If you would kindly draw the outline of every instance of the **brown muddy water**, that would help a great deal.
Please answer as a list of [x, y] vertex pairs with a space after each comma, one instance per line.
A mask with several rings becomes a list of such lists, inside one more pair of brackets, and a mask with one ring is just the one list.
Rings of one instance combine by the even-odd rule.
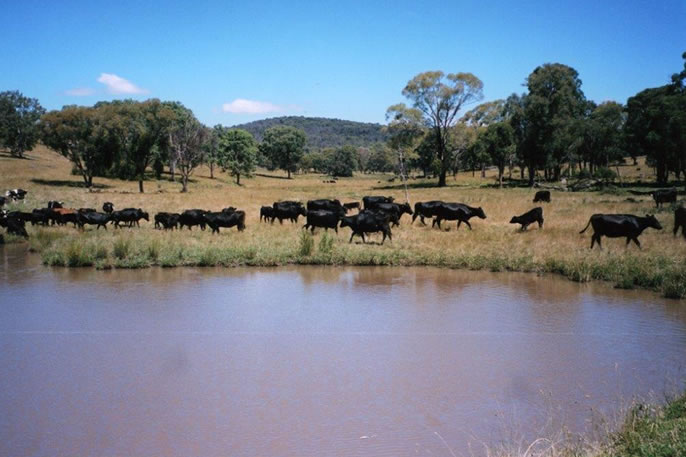
[[629, 399], [681, 386], [686, 358], [686, 306], [643, 292], [614, 290], [605, 285], [581, 285], [549, 276], [478, 273], [425, 268], [353, 268], [311, 267], [268, 269], [160, 269], [103, 271], [45, 268], [21, 246], [0, 246], [0, 456], [345, 456], [484, 455], [484, 447], [566, 428], [584, 433], [595, 414], [612, 418]]

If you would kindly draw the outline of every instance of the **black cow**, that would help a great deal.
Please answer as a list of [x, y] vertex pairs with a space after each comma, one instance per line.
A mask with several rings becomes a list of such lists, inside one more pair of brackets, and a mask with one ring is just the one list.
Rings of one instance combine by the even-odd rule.
[[105, 202], [102, 207], [102, 209], [105, 213], [110, 214], [114, 211], [114, 207], [113, 203], [109, 202]]
[[56, 222], [58, 225], [64, 225], [67, 223], [73, 223], [75, 228], [77, 225], [77, 210], [70, 208], [53, 208], [50, 216], [52, 223]]
[[80, 210], [77, 214], [77, 220], [80, 227], [82, 228], [86, 225], [97, 225], [96, 231], [102, 226], [107, 230], [107, 223], [109, 223], [112, 218], [112, 214], [103, 213], [95, 212], [80, 212]]
[[433, 218], [436, 214], [436, 209], [445, 202], [439, 200], [438, 201], [418, 202], [415, 205], [414, 209], [414, 213], [412, 216], [412, 224], [419, 215], [420, 218], [420, 222], [425, 225], [426, 225], [424, 218]]
[[12, 234], [28, 238], [28, 234], [25, 228], [25, 222], [21, 219], [14, 217], [12, 217], [10, 212], [10, 214], [6, 214], [0, 217], [0, 226], [5, 227], [8, 234]]
[[156, 229], [163, 228], [166, 230], [176, 228], [179, 220], [180, 214], [176, 213], [160, 212], [154, 216], [154, 226]]
[[593, 227], [594, 233], [592, 237], [591, 250], [596, 242], [601, 250], [601, 237], [606, 236], [611, 238], [622, 237], [626, 237], [626, 242], [627, 246], [633, 240], [640, 249], [638, 237], [646, 228], [651, 227], [661, 231], [662, 227], [654, 215], [647, 215], [643, 217], [633, 215], [621, 214], [594, 214], [590, 219], [586, 227], [580, 233], [584, 233], [591, 224]]
[[0, 196], [0, 208], [1, 208], [5, 205], [6, 201], [6, 197], [2, 196]]
[[364, 243], [366, 243], [365, 237], [365, 233], [370, 233], [383, 232], [383, 238], [381, 244], [385, 242], [386, 236], [392, 241], [392, 235], [388, 218], [377, 213], [367, 211], [363, 211], [354, 216], [345, 217], [341, 218], [340, 228], [350, 227], [352, 231], [349, 242], [352, 242], [353, 237], [357, 235], [361, 237]]
[[656, 207], [660, 207], [661, 204], [666, 203], [675, 203], [677, 200], [677, 191], [674, 187], [673, 189], [662, 189], [654, 191], [652, 195], [656, 203]]
[[399, 222], [402, 215], [406, 213], [412, 215], [413, 211], [408, 203], [399, 204], [395, 203], [376, 203], [371, 211], [378, 212], [389, 216], [389, 220], [394, 226], [399, 226]]
[[63, 208], [64, 202], [58, 201], [49, 201], [47, 207], [48, 209]]
[[337, 234], [338, 232], [338, 224], [340, 220], [340, 213], [324, 210], [307, 210], [306, 223], [302, 228], [306, 229], [310, 228], [312, 233], [314, 233], [315, 227], [321, 227], [326, 229], [327, 232], [329, 228], [333, 228]]
[[550, 191], [545, 190], [543, 191], [537, 191], [533, 200], [534, 203], [539, 202], [548, 202], [548, 204], [551, 200], [551, 196]]
[[[80, 208], [79, 207], [78, 212], [83, 213], [93, 213], [97, 212], [95, 208]], [[134, 210], [134, 208], [130, 208], [127, 210]]]
[[230, 213], [236, 212], [236, 208], [231, 206], [229, 207], [224, 208], [220, 211], [227, 214], [232, 214]]
[[140, 227], [139, 223], [140, 219], [145, 219], [143, 220], [149, 221], [149, 217], [148, 213], [143, 211], [139, 208], [127, 208], [122, 210], [116, 211], [111, 212], [111, 220], [113, 221], [115, 228], [120, 228], [119, 224], [122, 222], [128, 223], [128, 227], [132, 227], [134, 223], [138, 227]]
[[200, 225], [201, 230], [205, 230], [206, 226], [206, 221], [204, 215], [210, 212], [205, 210], [199, 209], [190, 209], [192, 210], [187, 210], [182, 213], [181, 214], [178, 219], [179, 229], [183, 229], [184, 226], [187, 226], [190, 231], [193, 226]]
[[50, 222], [52, 213], [52, 209], [48, 208], [43, 208], [37, 209], [32, 210], [32, 214], [31, 223], [32, 225], [39, 224], [46, 225]]
[[517, 223], [521, 224], [521, 231], [526, 231], [529, 225], [537, 221], [539, 228], [542, 228], [544, 223], [543, 214], [543, 210], [541, 207], [537, 207], [519, 216], [514, 216], [510, 221], [511, 224]]
[[347, 213], [347, 209], [342, 205], [339, 200], [335, 199], [331, 200], [327, 199], [320, 199], [316, 200], [309, 200], [306, 205], [307, 211], [311, 211], [322, 210], [332, 212], [337, 214], [341, 217]]
[[486, 219], [486, 215], [481, 207], [476, 208], [460, 203], [444, 203], [436, 209], [436, 217], [432, 223], [432, 227], [437, 224], [440, 230], [442, 220], [458, 220], [457, 227], [458, 230], [463, 221], [471, 230], [472, 228], [468, 220], [475, 216], [476, 216], [482, 219]]
[[686, 239], [686, 208], [682, 206], [675, 210], [675, 217], [674, 228], [673, 233], [675, 237], [678, 232], [678, 229], [681, 228], [683, 237]]
[[307, 211], [303, 205], [299, 202], [287, 201], [277, 202], [273, 203], [274, 214], [273, 218], [278, 218], [281, 225], [284, 219], [289, 219], [292, 223], [297, 223], [298, 218], [300, 215], [307, 216]]
[[11, 218], [19, 220], [25, 223], [26, 222], [33, 222], [33, 217], [34, 219], [33, 213], [18, 211], [12, 211], [7, 214], [7, 218]]
[[238, 231], [243, 231], [245, 228], [245, 212], [238, 210], [230, 213], [226, 212], [210, 212], [204, 214], [204, 218], [207, 224], [212, 229], [212, 233], [220, 233], [219, 228], [222, 227], [229, 228], [235, 226], [237, 226]]
[[373, 209], [374, 206], [380, 203], [394, 203], [394, 197], [374, 196], [364, 196], [363, 201], [364, 209]]
[[273, 222], [274, 217], [274, 208], [270, 206], [262, 206], [260, 209], [260, 222], [265, 221], [265, 222], [269, 220], [269, 221]]

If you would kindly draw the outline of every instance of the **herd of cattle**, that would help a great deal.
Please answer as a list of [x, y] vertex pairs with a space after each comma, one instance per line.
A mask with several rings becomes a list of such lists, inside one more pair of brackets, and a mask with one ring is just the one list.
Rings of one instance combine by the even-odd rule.
[[[298, 201], [275, 201], [272, 206], [262, 206], [260, 210], [260, 221], [272, 223], [278, 219], [281, 225], [285, 219], [297, 224], [299, 216], [304, 216], [306, 220], [303, 229], [309, 229], [314, 233], [315, 228], [334, 229], [338, 234], [338, 228], [350, 227], [352, 233], [349, 242], [356, 236], [361, 237], [364, 244], [366, 234], [382, 233], [382, 245], [387, 237], [392, 240], [391, 226], [399, 226], [401, 217], [405, 214], [412, 215], [412, 224], [418, 216], [422, 224], [426, 225], [425, 218], [433, 218], [432, 227], [437, 226], [440, 230], [442, 221], [456, 221], [458, 230], [463, 222], [471, 230], [470, 218], [487, 219], [482, 207], [472, 207], [462, 203], [448, 202], [438, 200], [415, 203], [413, 210], [408, 203], [395, 203], [393, 197], [375, 196], [364, 196], [361, 207], [360, 202], [342, 203], [334, 199], [309, 200], [305, 205]], [[64, 202], [50, 201], [46, 207], [27, 212], [1, 210], [8, 200], [16, 201], [23, 200], [27, 192], [21, 189], [6, 191], [5, 197], [0, 197], [0, 226], [5, 227], [8, 233], [28, 237], [25, 226], [26, 222], [47, 226], [71, 224], [82, 229], [87, 225], [106, 228], [109, 222], [116, 228], [140, 226], [140, 219], [150, 221], [148, 213], [139, 208], [127, 208], [115, 211], [114, 206], [111, 202], [104, 203], [100, 212], [93, 208], [64, 208]], [[219, 233], [219, 229], [235, 227], [240, 231], [244, 230], [246, 213], [233, 207], [229, 207], [217, 212], [195, 209], [186, 210], [181, 213], [158, 212], [154, 217], [154, 228], [168, 230], [199, 227], [204, 231], [208, 225], [214, 233]], [[643, 217], [625, 214], [594, 214], [580, 233], [584, 233], [589, 226], [593, 227], [591, 250], [596, 242], [601, 249], [601, 237], [626, 237], [627, 246], [632, 240], [640, 248], [638, 237], [648, 226], [660, 230], [663, 228], [653, 214]], [[525, 231], [530, 224], [537, 223], [540, 229], [544, 223], [543, 208], [539, 206], [521, 215], [512, 217], [509, 223], [521, 225], [521, 230]], [[677, 189], [654, 191], [653, 197], [658, 207], [664, 203], [676, 203]], [[675, 209], [674, 235], [682, 228], [682, 234], [686, 239], [686, 209], [682, 206]], [[533, 202], [550, 202], [550, 191], [537, 191]], [[347, 215], [352, 209], [358, 209], [357, 214]]]

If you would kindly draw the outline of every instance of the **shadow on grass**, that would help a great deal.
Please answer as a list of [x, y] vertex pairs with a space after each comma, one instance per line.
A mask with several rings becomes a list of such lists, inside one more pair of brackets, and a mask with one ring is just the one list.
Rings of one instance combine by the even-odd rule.
[[[83, 188], [87, 187], [84, 182], [77, 181], [61, 180], [49, 180], [33, 178], [30, 181], [36, 184], [59, 187]], [[105, 184], [93, 183], [92, 188], [103, 189], [107, 188], [111, 188], [111, 186]]]
[[267, 178], [280, 179], [286, 180], [293, 179], [283, 176], [279, 176], [271, 175], [260, 173], [254, 173], [255, 176], [263, 177]]
[[21, 156], [12, 155], [10, 152], [6, 151], [0, 151], [0, 158], [16, 159], [23, 160], [36, 160], [32, 158], [25, 154]]

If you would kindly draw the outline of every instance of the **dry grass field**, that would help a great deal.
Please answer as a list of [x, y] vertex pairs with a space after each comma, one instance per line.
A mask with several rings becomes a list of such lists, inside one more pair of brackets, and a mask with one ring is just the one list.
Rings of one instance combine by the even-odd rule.
[[[473, 230], [450, 223], [450, 230], [433, 229], [403, 215], [400, 227], [393, 228], [393, 240], [379, 246], [380, 235], [372, 235], [370, 244], [362, 244], [358, 237], [349, 245], [350, 229], [340, 229], [338, 234], [318, 230], [312, 238], [301, 229], [304, 221], [296, 225], [288, 222], [269, 224], [259, 222], [259, 207], [280, 200], [306, 200], [316, 198], [339, 198], [342, 202], [359, 201], [365, 195], [391, 195], [401, 202], [406, 198], [400, 181], [388, 182], [389, 175], [363, 175], [340, 179], [334, 184], [324, 183], [321, 174], [297, 175], [289, 181], [281, 172], [266, 172], [252, 179], [243, 179], [238, 187], [230, 177], [220, 172], [211, 180], [207, 167], [198, 168], [192, 178], [188, 193], [180, 193], [181, 185], [165, 176], [161, 181], [151, 179], [145, 182], [146, 194], [138, 193], [137, 182], [94, 178], [95, 188], [92, 193], [83, 188], [81, 176], [72, 175], [70, 162], [53, 152], [39, 146], [22, 160], [0, 154], [0, 189], [20, 187], [29, 191], [26, 202], [9, 206], [25, 210], [45, 206], [48, 200], [63, 200], [67, 207], [101, 207], [105, 201], [112, 201], [117, 209], [128, 207], [142, 208], [150, 213], [150, 222], [142, 224], [140, 229], [108, 230], [28, 227], [30, 248], [40, 253], [47, 265], [82, 266], [94, 265], [99, 268], [193, 265], [281, 265], [285, 264], [430, 265], [456, 268], [522, 271], [561, 274], [575, 281], [606, 280], [624, 288], [638, 287], [656, 290], [669, 297], [682, 298], [686, 295], [686, 239], [672, 236], [673, 209], [667, 205], [658, 212], [650, 196], [633, 197], [623, 192], [552, 192], [552, 203], [543, 203], [545, 222], [543, 231], [532, 225], [527, 232], [518, 232], [519, 225], [509, 225], [509, 219], [540, 204], [532, 204], [534, 190], [521, 187], [497, 189], [493, 173], [482, 179], [465, 172], [448, 180], [448, 188], [433, 187], [433, 181], [410, 180], [410, 203], [439, 199], [483, 207], [488, 219], [472, 219]], [[152, 219], [157, 211], [179, 212], [191, 208], [217, 210], [231, 205], [246, 211], [246, 231], [223, 229], [219, 236], [199, 229], [169, 232], [154, 230]], [[656, 214], [664, 230], [647, 229], [641, 237], [642, 251], [633, 244], [626, 249], [624, 239], [603, 239], [603, 250], [589, 250], [592, 229], [579, 235], [593, 213]], [[620, 168], [623, 179], [650, 179], [650, 170], [641, 163]]]

